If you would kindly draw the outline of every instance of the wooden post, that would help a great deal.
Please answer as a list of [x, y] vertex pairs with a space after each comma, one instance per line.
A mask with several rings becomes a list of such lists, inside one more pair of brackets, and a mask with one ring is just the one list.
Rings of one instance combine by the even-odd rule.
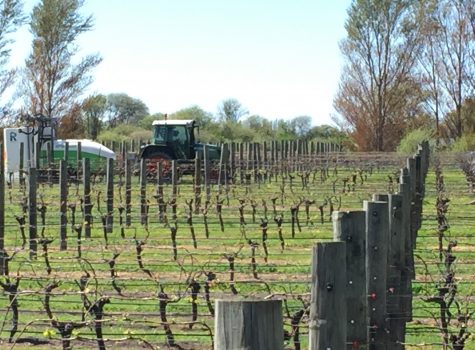
[[313, 250], [312, 263], [312, 281], [311, 300], [309, 322], [309, 350], [334, 349], [345, 349], [347, 326], [346, 317], [347, 313], [345, 299], [347, 292], [346, 261], [346, 247], [344, 242], [333, 242], [329, 243], [317, 243]]
[[221, 147], [219, 164], [218, 173], [218, 193], [222, 192], [221, 191], [221, 185], [224, 181], [224, 177], [225, 179], [224, 173], [227, 167], [227, 156], [228, 148], [227, 144], [222, 144]]
[[414, 259], [412, 243], [411, 228], [411, 197], [409, 172], [407, 168], [401, 169], [399, 194], [402, 196], [402, 237], [404, 241], [404, 246], [402, 259], [405, 261], [401, 273], [401, 288], [402, 292], [406, 297], [402, 299], [402, 310], [406, 322], [412, 321], [412, 279], [415, 275], [414, 266]]
[[246, 300], [241, 301], [231, 300], [216, 300], [215, 335], [214, 350], [283, 350], [284, 346], [283, 321], [281, 301], [277, 300], [256, 301]]
[[37, 253], [37, 173], [36, 168], [31, 167], [29, 170], [28, 182], [29, 188], [28, 204], [29, 218], [29, 245], [30, 251], [29, 253], [30, 259], [36, 259]]
[[22, 142], [20, 142], [19, 167], [19, 183], [21, 188], [25, 188], [24, 166], [24, 143]]
[[233, 181], [235, 172], [235, 161], [236, 145], [233, 141], [230, 146], [230, 152], [229, 173], [229, 177], [228, 181], [230, 182]]
[[67, 142], [65, 142], [64, 152], [63, 154], [63, 158], [66, 162], [67, 163], [69, 159], [69, 143]]
[[201, 203], [201, 153], [197, 152], [195, 157], [195, 161], [194, 186], [194, 199], [195, 209], [194, 213], [199, 215]]
[[131, 184], [132, 172], [132, 167], [131, 160], [127, 157], [126, 156], [125, 163], [125, 206], [126, 218], [125, 223], [127, 228], [131, 226], [131, 206], [132, 188]]
[[147, 208], [146, 191], [147, 177], [146, 170], [147, 172], [146, 165], [146, 160], [141, 158], [140, 163], [140, 211], [141, 225], [146, 225], [147, 223]]
[[79, 183], [80, 178], [80, 175], [82, 167], [82, 147], [81, 142], [79, 142], [77, 143], [76, 156], [77, 157], [76, 160], [77, 167], [76, 178]]
[[389, 237], [388, 202], [374, 202], [364, 201], [364, 207], [366, 214], [366, 264], [369, 326], [368, 329], [368, 341], [370, 349], [386, 349], [389, 340], [389, 336], [386, 332], [387, 327], [386, 320], [386, 305], [387, 267], [387, 259], [388, 255], [387, 250]]
[[114, 160], [111, 158], [109, 158], [107, 163], [106, 180], [107, 181], [106, 186], [106, 197], [107, 195], [106, 202], [107, 213], [106, 220], [106, 233], [112, 233], [113, 229], [113, 202], [114, 190], [113, 186], [114, 172]]
[[176, 160], [172, 160], [171, 162], [172, 178], [171, 177], [172, 185], [172, 190], [171, 197], [174, 201], [175, 200], [177, 199], [178, 191], [178, 165]]
[[389, 320], [390, 342], [388, 349], [393, 350], [400, 350], [404, 349], [405, 333], [405, 326], [403, 298], [405, 298], [407, 291], [402, 289], [402, 271], [404, 267], [404, 259], [405, 237], [403, 230], [403, 197], [400, 195], [392, 194], [388, 196], [389, 212], [389, 227], [390, 231], [389, 240], [388, 270], [387, 291], [387, 312]]
[[210, 170], [209, 151], [207, 145], [203, 145], [203, 152], [204, 172], [204, 181], [206, 197], [206, 202], [209, 203], [210, 199], [210, 194], [211, 190], [210, 185]]
[[84, 224], [85, 231], [84, 231], [86, 239], [91, 237], [91, 231], [92, 217], [91, 213], [92, 209], [91, 198], [90, 173], [90, 158], [82, 158], [83, 178], [83, 194], [84, 216]]
[[4, 213], [5, 209], [5, 176], [4, 153], [4, 142], [0, 142], [0, 275], [5, 275], [6, 271], [8, 271], [7, 265], [8, 261], [7, 260], [7, 256], [6, 252], [4, 248], [5, 230], [5, 217]]
[[60, 188], [60, 250], [67, 250], [67, 204], [68, 192], [67, 181], [68, 177], [67, 172], [67, 160], [63, 159], [60, 162], [60, 172], [59, 176]]
[[366, 346], [367, 342], [367, 304], [365, 265], [366, 234], [365, 225], [365, 211], [352, 211], [350, 212], [333, 212], [332, 216], [333, 226], [333, 236], [335, 241], [346, 242], [346, 300], [347, 314], [346, 321], [347, 333], [346, 350], [359, 349]]

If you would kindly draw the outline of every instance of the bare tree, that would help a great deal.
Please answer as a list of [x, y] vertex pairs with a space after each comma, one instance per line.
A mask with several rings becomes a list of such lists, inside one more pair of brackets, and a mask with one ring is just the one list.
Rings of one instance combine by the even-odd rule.
[[32, 51], [26, 62], [23, 88], [28, 100], [28, 108], [32, 114], [40, 113], [51, 118], [60, 118], [68, 114], [75, 105], [83, 92], [92, 81], [89, 72], [101, 62], [101, 58], [97, 55], [88, 55], [77, 64], [73, 64], [72, 59], [78, 51], [76, 40], [79, 35], [92, 29], [92, 16], [84, 17], [79, 12], [83, 4], [83, 0], [41, 0], [39, 4], [35, 6], [31, 15], [30, 28], [33, 35]]
[[446, 0], [440, 1], [438, 11], [436, 12], [437, 28], [437, 39], [435, 42], [438, 46], [438, 62], [440, 69], [440, 84], [444, 92], [448, 98], [444, 100], [447, 110], [453, 110], [456, 112], [450, 114], [445, 123], [448, 129], [448, 136], [452, 138], [457, 138], [463, 135], [463, 119], [462, 108], [464, 100], [472, 94], [474, 90], [473, 78], [474, 66], [471, 57], [475, 49], [473, 32], [471, 25], [471, 15], [468, 8], [473, 7], [474, 0], [463, 1], [459, 0]]
[[420, 85], [413, 75], [416, 59], [421, 48], [420, 30], [417, 24], [417, 13], [414, 9], [414, 2], [410, 0], [362, 0], [353, 2], [348, 11], [348, 18], [345, 25], [347, 36], [341, 44], [341, 49], [346, 61], [337, 95], [334, 101], [335, 108], [341, 117], [340, 121], [351, 131], [360, 150], [392, 150], [403, 134], [406, 120], [419, 111], [420, 106]]

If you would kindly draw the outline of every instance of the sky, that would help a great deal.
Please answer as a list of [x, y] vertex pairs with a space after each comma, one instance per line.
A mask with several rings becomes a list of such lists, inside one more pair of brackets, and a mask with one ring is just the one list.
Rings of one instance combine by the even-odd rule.
[[[93, 53], [99, 53], [104, 60], [92, 73], [94, 80], [86, 93], [125, 93], [144, 102], [152, 113], [170, 113], [196, 105], [215, 115], [222, 101], [230, 98], [237, 99], [250, 115], [258, 115], [271, 120], [310, 116], [314, 125], [332, 124], [333, 100], [337, 90], [343, 61], [338, 44], [345, 36], [344, 23], [351, 0], [86, 0], [81, 13], [94, 16], [94, 29], [78, 37], [79, 57]], [[16, 42], [12, 47], [12, 61], [21, 66], [31, 49], [31, 36], [26, 25], [16, 35]], [[29, 13], [38, 0], [25, 0], [25, 11]]]

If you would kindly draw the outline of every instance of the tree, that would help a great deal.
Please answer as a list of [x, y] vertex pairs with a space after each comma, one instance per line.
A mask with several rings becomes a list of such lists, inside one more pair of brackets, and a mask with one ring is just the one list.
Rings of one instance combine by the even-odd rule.
[[63, 139], [79, 139], [85, 137], [85, 129], [81, 114], [81, 107], [79, 104], [75, 104], [70, 110], [68, 114], [63, 117], [59, 122], [57, 133], [58, 138]]
[[24, 70], [24, 82], [23, 87], [29, 109], [32, 114], [42, 114], [50, 118], [61, 118], [67, 115], [79, 100], [82, 94], [92, 81], [90, 74], [91, 70], [101, 62], [101, 58], [97, 55], [89, 55], [80, 60], [78, 64], [73, 64], [73, 59], [78, 52], [78, 48], [75, 43], [79, 35], [92, 29], [92, 16], [84, 17], [79, 13], [83, 4], [83, 0], [41, 0], [39, 4], [34, 7], [31, 15], [30, 30], [33, 35], [32, 51], [26, 61], [26, 66]]
[[256, 133], [257, 140], [255, 141], [260, 141], [271, 140], [275, 138], [275, 132], [273, 129], [272, 122], [263, 117], [256, 115], [252, 115], [243, 120], [243, 125], [247, 127], [251, 131]]
[[471, 57], [475, 48], [473, 31], [471, 26], [473, 13], [470, 9], [473, 8], [473, 0], [464, 1], [458, 0], [444, 0], [439, 3], [438, 11], [435, 12], [435, 18], [437, 25], [434, 35], [437, 39], [440, 82], [443, 91], [449, 98], [445, 100], [446, 106], [446, 110], [453, 110], [456, 112], [445, 123], [449, 131], [449, 137], [454, 138], [462, 137], [464, 123], [462, 109], [465, 98], [469, 97], [474, 92], [474, 66]]
[[218, 114], [219, 118], [223, 121], [237, 122], [244, 116], [248, 114], [248, 111], [241, 104], [237, 99], [232, 98], [222, 101], [222, 102], [218, 109]]
[[197, 105], [182, 109], [170, 115], [170, 119], [186, 119], [195, 120], [201, 127], [205, 127], [209, 124], [213, 122], [213, 118], [211, 113], [205, 111], [198, 106]]
[[20, 0], [0, 0], [0, 97], [4, 94], [5, 90], [13, 84], [16, 73], [16, 70], [7, 68], [7, 64], [9, 60], [11, 51], [9, 46], [13, 41], [10, 36], [20, 25], [24, 23], [25, 18], [23, 14], [22, 4]]
[[296, 135], [301, 138], [306, 138], [306, 137], [311, 129], [312, 120], [311, 117], [307, 116], [300, 116], [293, 118], [290, 122], [290, 126], [293, 130]]
[[354, 0], [348, 11], [348, 18], [345, 24], [347, 36], [341, 44], [341, 49], [346, 61], [337, 95], [334, 101], [335, 108], [339, 113], [344, 126], [350, 131], [361, 150], [392, 150], [396, 146], [404, 131], [406, 120], [417, 113], [422, 97], [420, 85], [413, 75], [416, 60], [421, 47], [420, 30], [417, 24], [417, 13], [414, 8], [416, 1], [408, 0]]
[[106, 112], [107, 100], [106, 96], [99, 94], [95, 94], [97, 95], [92, 95], [84, 100], [82, 108], [85, 121], [86, 132], [86, 136], [92, 139], [92, 140], [96, 140], [102, 128], [102, 121]]
[[149, 110], [145, 103], [139, 99], [131, 97], [124, 93], [115, 93], [107, 95], [107, 106], [106, 117], [111, 128], [123, 123], [128, 124], [136, 124], [143, 118], [149, 114]]

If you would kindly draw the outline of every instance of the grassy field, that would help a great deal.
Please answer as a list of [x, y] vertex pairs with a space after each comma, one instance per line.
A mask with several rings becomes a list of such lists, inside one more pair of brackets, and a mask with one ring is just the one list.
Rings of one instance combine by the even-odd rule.
[[[7, 192], [5, 248], [12, 258], [9, 264], [9, 277], [0, 280], [12, 288], [18, 283], [15, 301], [18, 305], [18, 326], [13, 338], [17, 349], [25, 348], [35, 341], [38, 349], [61, 348], [59, 328], [66, 323], [75, 324], [70, 334], [74, 349], [98, 349], [93, 321], [100, 315], [103, 335], [108, 348], [166, 348], [166, 322], [176, 343], [186, 349], [210, 349], [213, 330], [213, 300], [219, 298], [266, 297], [284, 299], [286, 329], [290, 332], [290, 318], [308, 302], [310, 290], [310, 272], [311, 250], [315, 243], [332, 239], [331, 210], [360, 210], [364, 200], [370, 200], [373, 193], [385, 193], [397, 189], [395, 177], [403, 163], [399, 158], [387, 163], [339, 160], [337, 167], [332, 164], [323, 175], [321, 168], [310, 174], [308, 186], [304, 188], [297, 173], [292, 177], [264, 179], [259, 183], [218, 188], [213, 186], [205, 220], [205, 196], [203, 191], [200, 210], [191, 212], [195, 242], [191, 237], [189, 204], [194, 197], [190, 178], [183, 178], [178, 190], [176, 220], [169, 204], [165, 216], [160, 220], [156, 198], [156, 185], [150, 183], [147, 188], [148, 214], [147, 226], [141, 223], [138, 178], [133, 180], [132, 224], [128, 227], [119, 224], [120, 213], [125, 204], [125, 189], [118, 177], [114, 189], [114, 230], [105, 237], [101, 219], [106, 212], [104, 182], [98, 181], [92, 189], [94, 223], [91, 238], [78, 237], [72, 225], [72, 206], [76, 208], [75, 223], [81, 225], [84, 220], [81, 213], [82, 185], [70, 185], [68, 201], [68, 249], [61, 251], [59, 247], [59, 191], [57, 186], [41, 185], [38, 189], [39, 204], [44, 203], [47, 208], [44, 226], [38, 216], [38, 231], [48, 250], [39, 245], [36, 259], [31, 260], [28, 242], [23, 240], [20, 223], [25, 194], [16, 181]], [[424, 204], [424, 219], [417, 246], [417, 278], [414, 284], [414, 321], [408, 325], [407, 348], [439, 349], [440, 338], [433, 315], [438, 310], [423, 299], [436, 293], [435, 282], [439, 279], [435, 209], [435, 178], [432, 170], [427, 180]], [[468, 191], [462, 174], [456, 167], [448, 166], [444, 168], [447, 196], [452, 200], [449, 215], [450, 228], [446, 239], [456, 238], [458, 243], [456, 249], [460, 299], [473, 311], [473, 265], [475, 254], [473, 247], [474, 222], [473, 206], [467, 205], [474, 198]], [[0, 297], [0, 308], [5, 311], [0, 332], [0, 347], [11, 348], [13, 344], [7, 344], [11, 332], [14, 313], [7, 294], [4, 290]], [[291, 207], [299, 204], [298, 223], [292, 231]], [[301, 322], [302, 348], [306, 348], [306, 318]], [[164, 201], [169, 202], [172, 198], [170, 185], [164, 185]], [[275, 215], [283, 217], [280, 237]], [[221, 220], [217, 212], [218, 203], [222, 203]], [[288, 349], [294, 349], [293, 341], [287, 341]], [[175, 240], [171, 228], [177, 226]], [[475, 349], [473, 341], [465, 349]], [[240, 209], [243, 213], [243, 225], [240, 218]], [[103, 314], [97, 311], [102, 304]], [[307, 216], [305, 201], [309, 203]], [[24, 234], [28, 238], [28, 224]], [[459, 326], [453, 321], [454, 330]]]

